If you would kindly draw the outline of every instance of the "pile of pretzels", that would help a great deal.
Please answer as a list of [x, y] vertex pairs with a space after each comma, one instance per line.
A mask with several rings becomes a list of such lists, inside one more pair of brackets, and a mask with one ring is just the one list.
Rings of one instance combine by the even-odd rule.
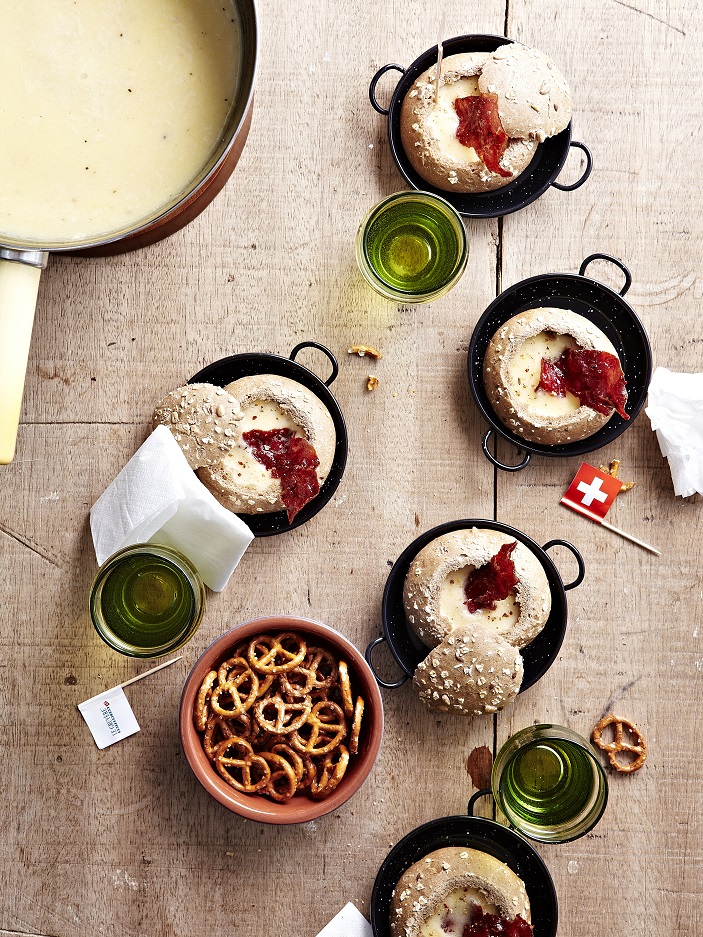
[[364, 701], [360, 695], [354, 699], [348, 665], [325, 648], [308, 646], [301, 634], [292, 631], [276, 634], [260, 634], [237, 647], [234, 654], [205, 676], [197, 696], [194, 711], [195, 728], [202, 734], [203, 749], [223, 780], [239, 792], [265, 795], [278, 803], [286, 803], [297, 793], [304, 793], [317, 800], [326, 798], [337, 788], [346, 773], [350, 758], [358, 753]]

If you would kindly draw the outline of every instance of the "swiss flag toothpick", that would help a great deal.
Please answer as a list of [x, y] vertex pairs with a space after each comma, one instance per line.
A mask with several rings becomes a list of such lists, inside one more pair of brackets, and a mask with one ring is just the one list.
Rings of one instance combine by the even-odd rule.
[[653, 547], [603, 520], [621, 489], [621, 480], [587, 463], [582, 463], [575, 477], [560, 502], [569, 508], [657, 555], [662, 554]]

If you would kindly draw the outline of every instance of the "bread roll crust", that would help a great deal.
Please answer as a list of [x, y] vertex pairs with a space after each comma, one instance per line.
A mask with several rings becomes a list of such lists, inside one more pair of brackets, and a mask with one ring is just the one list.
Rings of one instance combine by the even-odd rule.
[[496, 907], [500, 916], [510, 921], [519, 915], [527, 922], [531, 922], [530, 902], [523, 882], [508, 866], [490, 854], [474, 849], [451, 846], [430, 853], [408, 868], [399, 879], [392, 898], [390, 917], [391, 937], [419, 937], [421, 927], [438, 909], [440, 904], [454, 891], [469, 888], [471, 896], [484, 910]]
[[512, 432], [528, 441], [546, 445], [560, 445], [584, 439], [594, 434], [609, 421], [614, 411], [604, 414], [584, 405], [560, 415], [553, 415], [536, 412], [517, 397], [515, 384], [510, 375], [512, 363], [520, 353], [525, 341], [547, 331], [558, 336], [569, 336], [583, 349], [604, 351], [617, 356], [617, 351], [604, 333], [588, 319], [569, 310], [550, 307], [540, 307], [522, 312], [506, 321], [492, 337], [484, 357], [483, 372], [484, 387], [492, 407], [500, 421]]

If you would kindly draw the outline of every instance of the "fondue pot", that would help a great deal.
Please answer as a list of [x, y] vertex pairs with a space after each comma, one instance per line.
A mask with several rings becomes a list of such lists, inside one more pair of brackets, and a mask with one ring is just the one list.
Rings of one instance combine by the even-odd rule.
[[[57, 221], [55, 236], [23, 230], [21, 235], [13, 234], [4, 210], [5, 201], [0, 199], [0, 465], [13, 460], [35, 308], [41, 271], [47, 264], [50, 251], [89, 256], [102, 256], [130, 251], [156, 242], [182, 228], [200, 213], [223, 187], [239, 159], [249, 130], [257, 61], [258, 32], [255, 0], [228, 0], [227, 25], [232, 22], [238, 34], [239, 53], [231, 63], [233, 98], [224, 97], [226, 117], [218, 139], [203, 155], [190, 179], [159, 206], [147, 201], [135, 206], [136, 221], [100, 228], [100, 233], [84, 235], [72, 220]], [[99, 49], [129, 38], [128, 29], [104, 39], [103, 34], [116, 27], [108, 13], [99, 25]], [[69, 15], [88, 18], [102, 15], [98, 6], [85, 6]], [[150, 33], [158, 35], [158, 17], [168, 15], [154, 5]], [[189, 127], [185, 127], [182, 139], [173, 139], [173, 147], [181, 153], [186, 143], [193, 143], [192, 137], [185, 140]], [[68, 43], [73, 40], [63, 21], [56, 39]], [[182, 60], [188, 53], [179, 48], [173, 55], [179, 57], [185, 77], [189, 74]], [[110, 82], [128, 84], [123, 73], [108, 76]], [[208, 81], [218, 95], [220, 90], [211, 74], [206, 74], [203, 81]], [[4, 27], [3, 40], [11, 51], [12, 35]], [[72, 68], [76, 55], [69, 45], [66, 57]], [[35, 131], [28, 116], [19, 130]], [[209, 62], [202, 50], [202, 39], [193, 37], [204, 61]], [[36, 77], [28, 67], [26, 80], [29, 85]], [[155, 181], [162, 167], [155, 165], [152, 171]], [[12, 188], [13, 178], [3, 180], [5, 188]], [[217, 14], [225, 13], [225, 6], [220, 3]], [[188, 28], [185, 13], [180, 28]], [[134, 89], [124, 87], [125, 96]], [[47, 137], [48, 144], [61, 147]], [[185, 87], [183, 101], [190, 91]], [[89, 73], [79, 77], [90, 80]]]

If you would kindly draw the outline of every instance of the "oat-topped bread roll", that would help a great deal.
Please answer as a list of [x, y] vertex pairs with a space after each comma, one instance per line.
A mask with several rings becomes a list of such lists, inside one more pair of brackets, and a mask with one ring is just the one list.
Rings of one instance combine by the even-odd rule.
[[390, 914], [391, 937], [462, 937], [467, 925], [485, 924], [487, 933], [499, 933], [500, 921], [515, 921], [514, 932], [526, 937], [532, 934], [530, 904], [523, 881], [505, 864], [488, 853], [459, 846], [450, 846], [430, 853], [408, 868], [399, 879], [392, 898]]
[[508, 535], [495, 530], [472, 528], [446, 533], [427, 544], [411, 562], [404, 584], [403, 602], [407, 621], [420, 640], [431, 648], [448, 638], [457, 628], [467, 624], [473, 629], [481, 628], [503, 638], [519, 649], [532, 641], [545, 625], [551, 610], [551, 595], [548, 581], [541, 563], [528, 547]]
[[519, 692], [524, 673], [523, 661], [519, 650], [495, 633], [464, 625], [454, 629], [450, 635], [429, 653], [416, 669], [412, 682], [421, 699], [430, 709], [459, 715], [476, 716], [497, 712], [513, 701]]
[[615, 348], [605, 334], [587, 318], [569, 310], [549, 307], [540, 307], [519, 313], [501, 326], [491, 339], [484, 358], [483, 377], [486, 393], [496, 414], [507, 429], [529, 441], [550, 445], [563, 444], [587, 438], [606, 424], [616, 410], [627, 419], [624, 407], [627, 395], [622, 368]]
[[333, 462], [336, 443], [336, 434], [333, 420], [328, 410], [316, 395], [302, 384], [278, 375], [264, 374], [245, 377], [231, 383], [226, 388], [240, 403], [243, 413], [237, 447], [200, 471], [198, 476], [223, 505], [234, 512], [248, 514], [287, 510], [290, 521], [304, 504], [317, 494], [328, 475]]
[[239, 401], [221, 387], [205, 383], [197, 383], [182, 386], [168, 393], [156, 407], [152, 419], [152, 430], [158, 425], [168, 426], [180, 446], [191, 468], [197, 469], [219, 460], [236, 446], [242, 413]]
[[436, 98], [436, 64], [417, 78], [403, 100], [400, 116], [400, 131], [403, 148], [414, 170], [430, 184], [442, 190], [466, 193], [494, 190], [508, 184], [527, 168], [540, 142], [564, 129], [571, 119], [571, 99], [566, 81], [546, 55], [517, 43], [509, 43], [490, 53], [464, 53], [448, 56], [442, 61], [438, 97]]

